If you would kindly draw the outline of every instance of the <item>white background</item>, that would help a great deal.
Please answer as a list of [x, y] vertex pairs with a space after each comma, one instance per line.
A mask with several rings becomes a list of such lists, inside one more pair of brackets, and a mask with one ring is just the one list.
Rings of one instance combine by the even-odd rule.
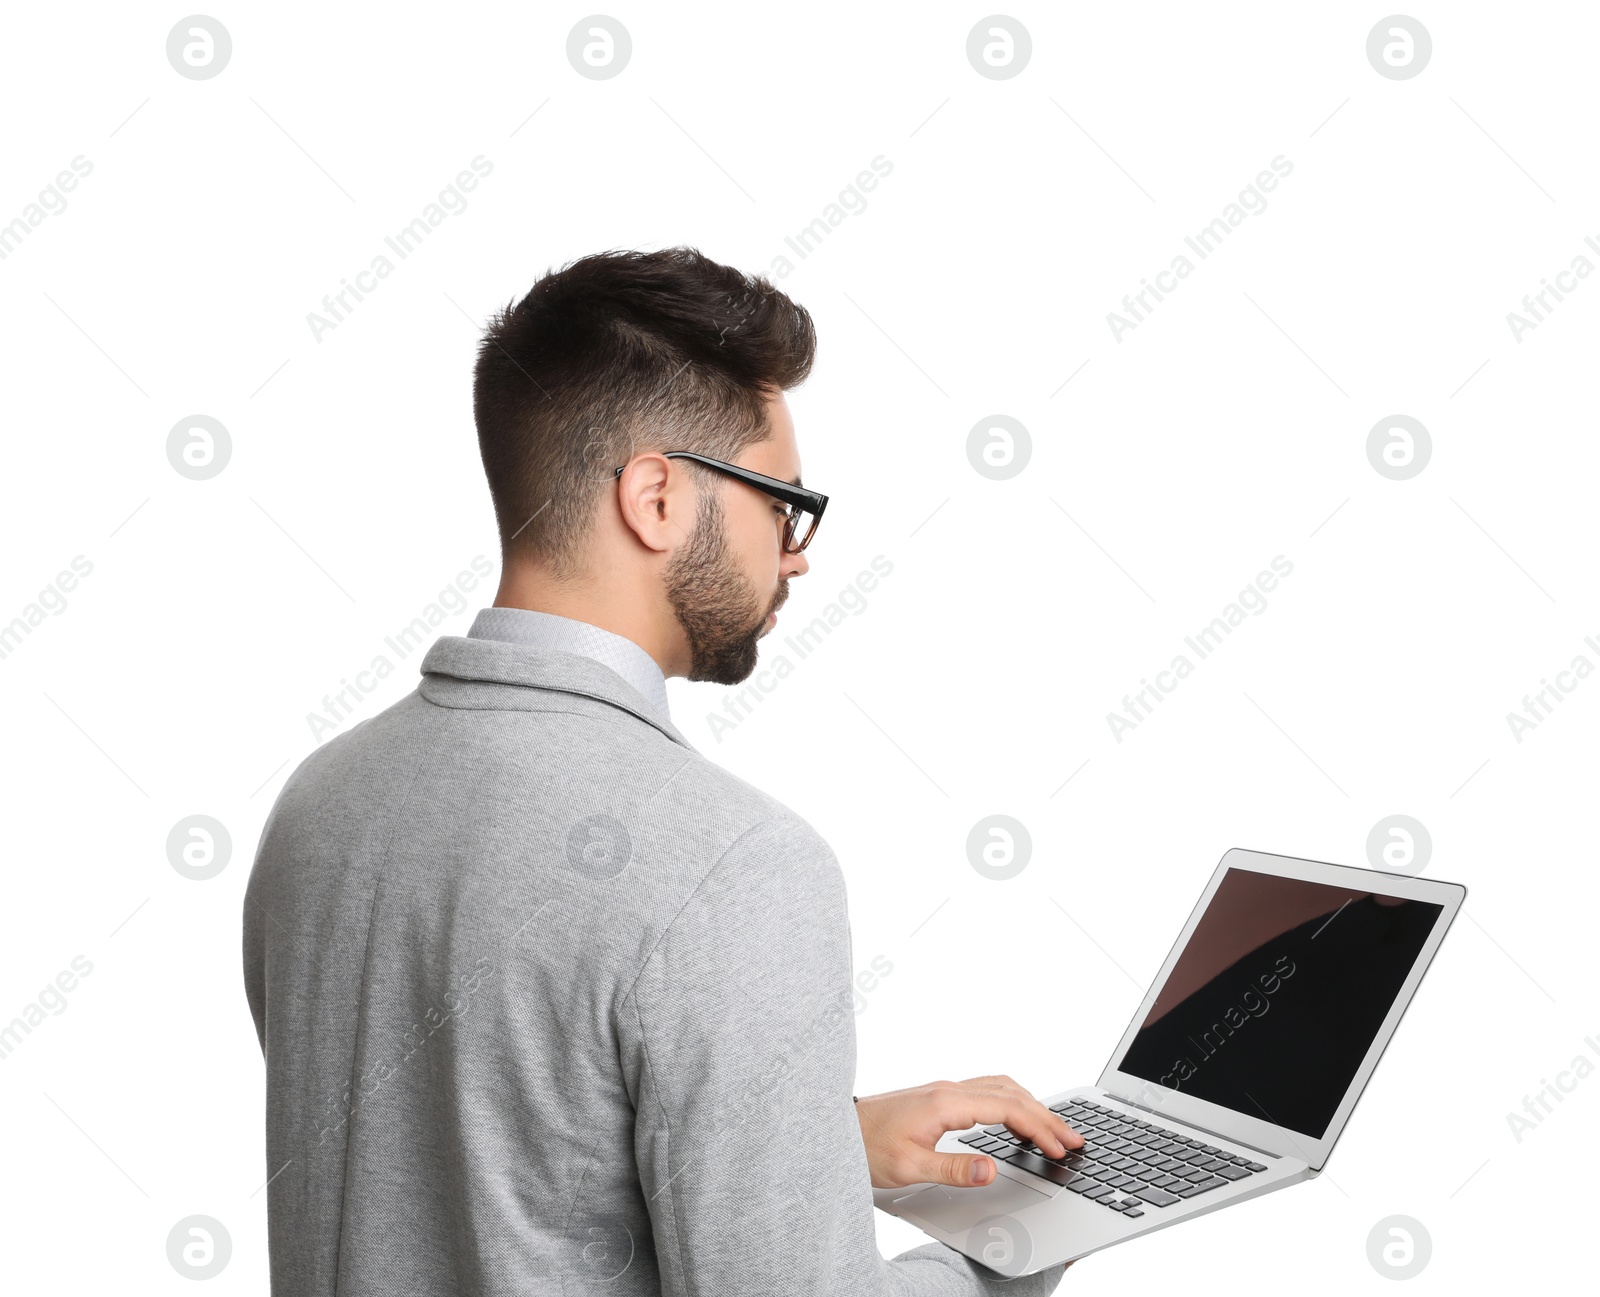
[[[1596, 680], [1591, 675], [1518, 743], [1505, 718], [1600, 635], [1592, 575], [1597, 281], [1589, 278], [1519, 341], [1505, 318], [1600, 235], [1593, 133], [1600, 15], [1583, 4], [1425, 7], [1433, 58], [1414, 79], [1380, 77], [1365, 54], [1381, 5], [1021, 6], [1032, 61], [1010, 80], [980, 77], [965, 55], [981, 6], [621, 6], [633, 60], [614, 80], [579, 77], [565, 52], [581, 7], [226, 5], [232, 60], [213, 80], [181, 78], [164, 55], [179, 9], [136, 4], [10, 9], [0, 65], [6, 144], [0, 222], [17, 217], [80, 154], [94, 169], [0, 264], [5, 463], [0, 624], [20, 614], [78, 554], [94, 569], [0, 664], [7, 836], [0, 1023], [19, 1013], [79, 954], [94, 970], [0, 1065], [6, 1153], [0, 1200], [7, 1291], [191, 1292], [164, 1254], [172, 1224], [195, 1212], [223, 1221], [235, 1248], [214, 1292], [266, 1292], [262, 1060], [241, 987], [241, 902], [260, 825], [283, 778], [314, 745], [307, 717], [496, 540], [471, 426], [470, 369], [480, 323], [549, 269], [592, 250], [684, 244], [775, 281], [815, 314], [822, 343], [813, 379], [791, 395], [807, 477], [833, 501], [767, 655], [882, 554], [894, 572], [729, 733], [711, 732], [726, 691], [673, 682], [673, 716], [700, 750], [793, 805], [833, 842], [849, 883], [857, 964], [893, 963], [859, 1017], [859, 1092], [1004, 1070], [1041, 1093], [1093, 1081], [1219, 856], [1233, 845], [1362, 866], [1369, 829], [1396, 812], [1419, 818], [1434, 841], [1424, 874], [1469, 885], [1465, 908], [1321, 1180], [1090, 1258], [1061, 1291], [1383, 1290], [1366, 1237], [1388, 1215], [1415, 1217], [1433, 1239], [1417, 1292], [1565, 1286], [1585, 1268], [1600, 1080], [1585, 1078], [1519, 1142], [1506, 1116], [1600, 1041], [1592, 958]], [[411, 258], [320, 341], [305, 318], [480, 154], [494, 170]], [[1295, 565], [1267, 602], [1120, 743], [1106, 719], [1279, 554]], [[1105, 318], [1281, 154], [1293, 172], [1144, 322], [1117, 340]], [[168, 865], [167, 832], [191, 813], [217, 817], [233, 836], [231, 863], [202, 883]], [[167, 463], [168, 430], [198, 412], [226, 425], [233, 455], [218, 477], [188, 481]], [[1033, 855], [1011, 881], [982, 878], [966, 858], [968, 830], [993, 813], [1027, 825]], [[1397, 412], [1428, 427], [1433, 457], [1411, 480], [1388, 480], [1367, 462], [1368, 430]], [[995, 413], [1025, 424], [1033, 452], [1019, 475], [990, 481], [968, 463], [968, 430]], [[803, 260], [784, 245], [881, 154], [893, 172]], [[414, 687], [416, 653], [362, 701], [366, 717]], [[909, 1225], [879, 1217], [886, 1254], [924, 1241]], [[462, 634], [484, 589], [440, 631]]]

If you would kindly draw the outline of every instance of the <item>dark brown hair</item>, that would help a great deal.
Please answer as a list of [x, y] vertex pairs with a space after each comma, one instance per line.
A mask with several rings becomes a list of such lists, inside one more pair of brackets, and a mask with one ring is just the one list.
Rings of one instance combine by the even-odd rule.
[[769, 434], [766, 405], [771, 396], [802, 383], [811, 370], [817, 341], [810, 314], [767, 281], [712, 261], [693, 248], [675, 247], [653, 252], [612, 251], [586, 256], [540, 278], [523, 299], [493, 317], [477, 352], [473, 406], [481, 455], [493, 499], [504, 556], [533, 555], [560, 575], [575, 573], [601, 493], [630, 456], [644, 450], [692, 450], [728, 461]]

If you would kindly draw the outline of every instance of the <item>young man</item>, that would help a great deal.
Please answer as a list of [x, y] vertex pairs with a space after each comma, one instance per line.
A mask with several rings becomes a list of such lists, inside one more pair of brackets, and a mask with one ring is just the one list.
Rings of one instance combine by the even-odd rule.
[[246, 990], [267, 1063], [268, 1206], [273, 1290], [284, 1295], [605, 1293], [682, 1295], [1049, 1293], [1060, 1270], [1006, 1284], [937, 1242], [885, 1262], [876, 1250], [870, 1185], [987, 1184], [996, 1173], [988, 1157], [933, 1152], [945, 1131], [1002, 1121], [1055, 1155], [1082, 1140], [1007, 1076], [940, 1083], [850, 1102], [855, 1056], [850, 943], [842, 874], [826, 843], [791, 811], [694, 752], [667, 715], [666, 676], [735, 684], [749, 676], [827, 501], [802, 485], [794, 429], [783, 393], [807, 377], [816, 344], [810, 315], [766, 282], [681, 249], [589, 256], [547, 276], [492, 322], [477, 358], [474, 416], [504, 551], [500, 591], [464, 637], [441, 637], [426, 654], [417, 691], [317, 749], [290, 777], [266, 822], [245, 901]]

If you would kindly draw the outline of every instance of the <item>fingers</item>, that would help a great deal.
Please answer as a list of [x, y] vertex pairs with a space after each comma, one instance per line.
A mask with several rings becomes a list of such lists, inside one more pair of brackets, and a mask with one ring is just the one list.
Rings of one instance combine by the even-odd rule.
[[931, 1153], [922, 1160], [911, 1182], [923, 1181], [967, 1188], [985, 1185], [992, 1181], [997, 1173], [993, 1160], [981, 1155]]
[[1017, 1135], [1030, 1139], [1050, 1156], [1059, 1157], [1071, 1150], [1082, 1148], [1085, 1140], [1065, 1122], [1036, 1101], [1031, 1101], [1021, 1107], [1016, 1117], [1004, 1117], [1000, 1119]]
[[960, 1114], [952, 1113], [952, 1129], [961, 1129], [977, 1123], [1002, 1123], [1018, 1135], [1031, 1140], [1051, 1157], [1059, 1157], [1068, 1151], [1084, 1146], [1084, 1139], [1064, 1121], [1009, 1078], [1001, 1076], [975, 1079], [958, 1087], [969, 1101]]

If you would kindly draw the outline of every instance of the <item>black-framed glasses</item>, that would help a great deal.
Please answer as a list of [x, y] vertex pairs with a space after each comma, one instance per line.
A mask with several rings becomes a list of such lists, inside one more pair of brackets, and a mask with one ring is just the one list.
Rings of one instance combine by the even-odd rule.
[[[808, 489], [694, 452], [674, 451], [662, 453], [664, 458], [686, 459], [755, 488], [781, 501], [790, 508], [785, 516], [782, 545], [785, 552], [798, 553], [804, 550], [814, 535], [828, 501], [828, 496]], [[614, 476], [620, 476], [626, 465], [615, 469]]]

